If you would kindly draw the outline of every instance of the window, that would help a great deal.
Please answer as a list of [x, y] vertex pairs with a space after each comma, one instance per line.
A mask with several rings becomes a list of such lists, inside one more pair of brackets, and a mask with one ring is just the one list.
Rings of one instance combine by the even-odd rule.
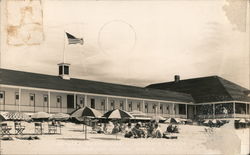
[[95, 99], [92, 98], [91, 101], [91, 108], [95, 109]]
[[235, 103], [235, 113], [238, 114], [246, 114], [246, 104], [244, 103]]
[[43, 107], [47, 107], [46, 106], [48, 107], [48, 95], [43, 95]]
[[141, 106], [139, 102], [137, 105], [137, 110], [140, 111], [141, 111]]
[[5, 103], [4, 100], [5, 100], [4, 93], [5, 95], [4, 91], [0, 91], [0, 104], [4, 104]]
[[148, 104], [146, 102], [145, 107], [146, 113], [148, 113]]
[[160, 110], [162, 114], [164, 113], [163, 109], [163, 105], [161, 103], [160, 106]]
[[57, 107], [63, 108], [62, 107], [62, 100], [61, 96], [57, 96], [56, 108]]
[[186, 114], [186, 105], [184, 104], [179, 104], [179, 114], [184, 115]]
[[62, 75], [63, 73], [63, 66], [59, 66], [59, 75]]
[[105, 99], [102, 99], [101, 104], [103, 110], [105, 111]]
[[169, 105], [166, 106], [167, 113], [169, 113]]
[[15, 104], [18, 104], [19, 102], [19, 92], [15, 92]]
[[64, 74], [67, 75], [69, 74], [69, 66], [64, 66]]
[[153, 106], [154, 113], [158, 112], [157, 111], [157, 107], [158, 106], [154, 105]]
[[122, 109], [124, 109], [124, 104], [122, 100], [120, 103], [120, 109], [124, 110]]
[[115, 101], [113, 99], [111, 102], [111, 109], [115, 109]]
[[84, 102], [84, 98], [82, 97], [80, 97], [79, 101], [80, 99], [80, 107], [84, 107], [85, 106]]
[[32, 94], [31, 92], [30, 97], [30, 106], [33, 106], [31, 105], [35, 106], [35, 94]]
[[132, 111], [132, 100], [129, 104], [129, 110]]

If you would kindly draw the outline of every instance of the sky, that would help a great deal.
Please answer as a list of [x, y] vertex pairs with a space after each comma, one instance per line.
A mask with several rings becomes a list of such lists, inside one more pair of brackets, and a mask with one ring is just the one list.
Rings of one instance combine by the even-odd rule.
[[[76, 78], [131, 85], [142, 86], [160, 82], [173, 81], [175, 75], [179, 75], [183, 79], [217, 75], [249, 89], [249, 27], [247, 1], [214, 0], [181, 0], [175, 1], [171, 0], [161, 1], [107, 1], [55, 0], [11, 1], [1, 1], [1, 46], [1, 67], [11, 69], [53, 75], [58, 75], [58, 68], [57, 64], [63, 62], [63, 50], [65, 54], [65, 62], [70, 63], [70, 76]], [[68, 45], [65, 31], [79, 38], [83, 37], [84, 45]]]

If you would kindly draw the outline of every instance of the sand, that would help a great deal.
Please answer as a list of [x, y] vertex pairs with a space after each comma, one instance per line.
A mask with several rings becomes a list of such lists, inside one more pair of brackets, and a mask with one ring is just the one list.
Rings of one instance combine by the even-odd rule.
[[[17, 139], [15, 135], [10, 135], [15, 139], [11, 141], [1, 141], [1, 154], [123, 154], [165, 154], [163, 155], [170, 154], [212, 154], [210, 155], [219, 154], [249, 154], [249, 129], [241, 129], [235, 130], [229, 125], [220, 128], [216, 128], [213, 133], [205, 133], [204, 126], [188, 125], [179, 125], [180, 131], [177, 135], [179, 139], [154, 139], [150, 138], [132, 139], [124, 138], [122, 134], [118, 134], [117, 139], [115, 135], [108, 135], [91, 133], [91, 128], [88, 128], [88, 140], [84, 140], [84, 134], [82, 131], [82, 125], [71, 123], [64, 123], [64, 127], [62, 129], [62, 134], [49, 135], [47, 134], [38, 136], [41, 140], [23, 140]], [[22, 124], [26, 126], [24, 136], [27, 136], [27, 134], [34, 133], [34, 124], [25, 122]], [[167, 125], [165, 124], [160, 124], [161, 129], [165, 130]], [[45, 132], [48, 132], [46, 123], [44, 122]], [[8, 124], [13, 126], [13, 122], [8, 122]], [[11, 131], [13, 134], [14, 130]]]

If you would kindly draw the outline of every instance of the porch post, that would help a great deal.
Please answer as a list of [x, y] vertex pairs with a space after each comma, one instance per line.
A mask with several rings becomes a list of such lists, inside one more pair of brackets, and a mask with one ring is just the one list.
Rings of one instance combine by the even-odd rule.
[[126, 97], [125, 106], [125, 111], [128, 111], [128, 99]]
[[109, 99], [107, 96], [106, 108], [106, 111], [108, 111], [108, 107]]
[[50, 91], [48, 91], [48, 112], [50, 115], [50, 107], [51, 99], [50, 101], [51, 97]]
[[245, 103], [246, 105], [246, 113], [245, 111], [246, 117], [248, 112], [247, 106], [247, 103]]
[[77, 108], [76, 105], [76, 94], [74, 92], [74, 108], [76, 109]]
[[160, 102], [158, 102], [158, 111], [157, 115], [160, 115], [161, 112], [160, 107]]
[[18, 107], [18, 111], [20, 112], [21, 99], [21, 88], [19, 88], [19, 94]]
[[145, 102], [146, 101], [142, 100], [142, 112], [145, 113]]
[[235, 120], [235, 102], [233, 102], [233, 117]]
[[88, 106], [87, 101], [87, 95], [85, 93], [84, 102], [85, 106]]
[[213, 104], [213, 117], [215, 120], [215, 104]]
[[186, 118], [187, 120], [188, 116], [187, 112], [188, 114], [187, 103], [185, 107], [186, 111]]

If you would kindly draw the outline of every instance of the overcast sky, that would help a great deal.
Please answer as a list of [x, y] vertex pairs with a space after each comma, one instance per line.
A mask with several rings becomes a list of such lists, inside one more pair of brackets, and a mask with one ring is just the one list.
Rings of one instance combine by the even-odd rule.
[[[223, 0], [207, 0], [195, 1], [191, 0], [165, 1], [71, 1], [45, 1], [7, 2], [2, 1], [1, 19], [2, 23], [1, 34], [1, 67], [11, 69], [54, 75], [58, 74], [57, 64], [62, 62], [64, 42], [65, 42], [65, 56], [66, 62], [71, 64], [71, 77], [109, 82], [142, 86], [157, 82], [172, 81], [175, 74], [180, 75], [181, 79], [193, 78], [205, 76], [217, 75], [249, 88], [249, 26], [246, 15], [246, 1], [236, 5]], [[78, 37], [84, 37], [85, 45], [68, 45], [65, 39], [64, 30]], [[248, 27], [244, 27], [247, 23]]]

